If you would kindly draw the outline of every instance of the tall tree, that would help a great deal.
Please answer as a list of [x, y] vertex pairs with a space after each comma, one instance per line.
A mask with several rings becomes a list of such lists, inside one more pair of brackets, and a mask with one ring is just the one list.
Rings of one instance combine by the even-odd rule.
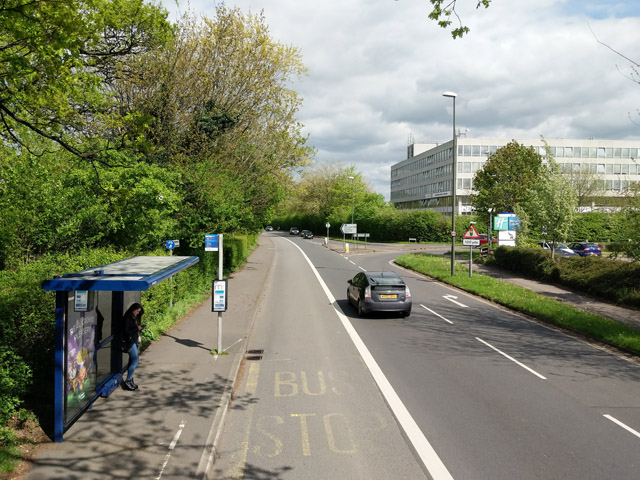
[[626, 199], [626, 204], [623, 209], [622, 212], [625, 219], [624, 223], [623, 234], [621, 240], [622, 249], [625, 255], [637, 262], [640, 262], [640, 185], [634, 184], [629, 190]]
[[180, 20], [175, 42], [161, 53], [139, 57], [132, 67], [135, 81], [125, 81], [118, 85], [118, 96], [150, 119], [149, 128], [141, 143], [148, 161], [180, 171], [183, 179], [187, 209], [182, 220], [200, 241], [199, 229], [211, 231], [215, 211], [221, 228], [251, 229], [261, 224], [274, 204], [281, 199], [296, 170], [307, 163], [313, 152], [308, 146], [295, 116], [302, 100], [288, 83], [306, 73], [298, 49], [272, 41], [262, 15], [245, 14], [238, 9], [218, 5], [214, 19], [185, 16]]
[[517, 141], [512, 141], [489, 156], [489, 158], [482, 169], [478, 171], [474, 179], [474, 187], [477, 193], [471, 195], [473, 207], [480, 212], [486, 212], [490, 209], [503, 212], [513, 212], [520, 206], [525, 205], [531, 198], [535, 191], [535, 187], [542, 170], [542, 157], [531, 147], [522, 146]]
[[563, 176], [552, 154], [551, 148], [543, 138], [546, 152], [546, 163], [540, 172], [531, 201], [526, 207], [528, 213], [532, 221], [541, 229], [546, 231], [546, 237], [552, 247], [552, 257], [555, 256], [555, 249], [557, 244], [566, 240], [576, 214], [577, 196], [568, 179]]

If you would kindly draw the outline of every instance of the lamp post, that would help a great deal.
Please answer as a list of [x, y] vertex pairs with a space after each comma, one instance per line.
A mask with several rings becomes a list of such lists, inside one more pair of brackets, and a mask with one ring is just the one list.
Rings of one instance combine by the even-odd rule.
[[493, 208], [488, 208], [489, 221], [488, 222], [488, 255], [490, 256], [492, 255], [493, 231], [493, 223], [492, 216]]
[[452, 240], [451, 251], [451, 275], [453, 276], [455, 272], [455, 211], [457, 179], [456, 177], [457, 163], [457, 143], [456, 134], [455, 111], [455, 102], [457, 94], [453, 92], [448, 91], [443, 93], [443, 96], [452, 98], [453, 102], [453, 144], [452, 148], [453, 152], [453, 159], [452, 172], [453, 176], [452, 183], [452, 210], [451, 214], [452, 220], [452, 231], [451, 236]]
[[351, 215], [352, 225], [354, 222], [354, 177], [352, 176], [347, 177], [350, 179], [352, 186], [352, 217]]

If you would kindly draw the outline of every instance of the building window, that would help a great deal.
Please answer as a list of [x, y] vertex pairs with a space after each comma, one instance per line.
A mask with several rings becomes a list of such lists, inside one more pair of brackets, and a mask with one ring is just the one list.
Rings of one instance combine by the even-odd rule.
[[597, 173], [600, 174], [604, 174], [606, 173], [605, 166], [604, 164], [597, 164]]
[[614, 164], [613, 167], [613, 174], [617, 174], [617, 175], [621, 174], [621, 165], [619, 164]]
[[621, 167], [621, 174], [626, 175], [630, 174], [629, 173], [629, 164], [622, 164]]
[[613, 172], [613, 165], [611, 164], [606, 164], [605, 167], [605, 174], [612, 174]]
[[603, 147], [598, 147], [597, 150], [597, 158], [605, 158], [605, 148]]

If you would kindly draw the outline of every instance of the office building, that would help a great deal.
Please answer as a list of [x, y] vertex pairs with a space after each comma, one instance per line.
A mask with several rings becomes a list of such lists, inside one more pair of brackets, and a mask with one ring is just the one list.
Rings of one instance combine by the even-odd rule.
[[[640, 141], [614, 140], [596, 140], [546, 139], [552, 154], [564, 175], [577, 177], [583, 173], [602, 181], [602, 188], [597, 199], [590, 199], [589, 204], [580, 206], [583, 212], [612, 204], [612, 198], [623, 196], [631, 184], [640, 182], [640, 161], [638, 157]], [[452, 140], [441, 144], [429, 144], [411, 143], [407, 149], [407, 158], [391, 167], [390, 200], [398, 209], [431, 209], [451, 215], [453, 169]], [[473, 181], [476, 172], [482, 169], [489, 155], [514, 140], [526, 147], [530, 146], [546, 157], [544, 142], [540, 139], [469, 138], [458, 136], [457, 140], [456, 201], [456, 214], [471, 215], [471, 194], [474, 188]]]

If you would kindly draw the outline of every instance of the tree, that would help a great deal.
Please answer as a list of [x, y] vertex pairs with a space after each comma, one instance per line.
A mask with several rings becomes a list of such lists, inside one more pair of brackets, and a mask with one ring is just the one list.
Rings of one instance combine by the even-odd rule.
[[640, 261], [640, 185], [634, 184], [627, 197], [627, 203], [621, 212], [625, 218], [623, 233], [623, 238], [621, 239], [622, 249], [625, 255], [637, 262]]
[[0, 91], [0, 137], [5, 143], [41, 154], [48, 147], [33, 142], [34, 135], [45, 138], [84, 160], [96, 160], [101, 152], [125, 147], [129, 137], [129, 127], [135, 125], [132, 113], [124, 111], [113, 96], [111, 88], [115, 79], [126, 77], [128, 73], [123, 63], [132, 57], [162, 45], [171, 35], [171, 26], [166, 20], [166, 11], [159, 6], [145, 4], [143, 0], [5, 0], [0, 6], [0, 76], [3, 85]]
[[535, 188], [543, 168], [541, 156], [531, 147], [524, 147], [516, 141], [512, 141], [489, 156], [489, 158], [482, 169], [477, 172], [473, 182], [476, 193], [471, 195], [471, 201], [475, 210], [487, 221], [489, 208], [496, 212], [515, 212], [519, 208], [524, 208], [531, 200], [535, 192]]
[[376, 194], [372, 194], [371, 189], [364, 180], [361, 174], [356, 171], [354, 165], [346, 167], [339, 163], [323, 164], [315, 168], [306, 171], [298, 183], [296, 192], [288, 203], [289, 211], [305, 215], [318, 217], [324, 220], [336, 219], [342, 223], [351, 223], [352, 207], [355, 220], [361, 213], [370, 210], [370, 204], [379, 205], [380, 199]]
[[130, 66], [134, 73], [130, 79], [117, 84], [117, 94], [121, 101], [150, 119], [141, 146], [147, 161], [180, 172], [183, 179], [185, 209], [179, 216], [196, 242], [201, 240], [200, 232], [214, 229], [256, 229], [270, 215], [274, 205], [283, 198], [297, 170], [308, 162], [313, 150], [305, 145], [306, 139], [295, 117], [302, 100], [288, 85], [292, 79], [303, 75], [306, 71], [297, 49], [279, 44], [272, 40], [262, 15], [243, 14], [239, 9], [217, 6], [215, 19], [197, 18], [186, 15], [179, 21], [175, 41], [162, 52], [138, 57]]
[[565, 241], [570, 230], [576, 213], [577, 201], [576, 193], [569, 182], [562, 174], [552, 154], [551, 149], [543, 137], [545, 146], [547, 165], [541, 169], [538, 181], [535, 186], [535, 194], [527, 206], [527, 210], [533, 222], [537, 224], [541, 229], [546, 229], [547, 239], [552, 247], [552, 257], [554, 257], [557, 243]]
[[571, 186], [575, 191], [577, 198], [577, 207], [583, 207], [588, 206], [590, 201], [602, 195], [606, 192], [606, 187], [605, 180], [599, 175], [593, 172], [587, 172], [581, 170], [574, 172], [572, 170], [569, 174], [569, 182]]
[[[456, 4], [457, 0], [429, 0], [433, 8], [428, 17], [437, 22], [439, 26], [446, 29], [450, 27], [452, 23], [451, 17], [452, 15], [456, 17], [459, 26], [451, 30], [452, 37], [455, 38], [461, 37], [465, 34], [469, 33], [470, 30], [467, 26], [463, 25], [461, 20], [456, 11]], [[477, 0], [476, 10], [483, 6], [485, 9], [489, 7], [491, 0]]]

